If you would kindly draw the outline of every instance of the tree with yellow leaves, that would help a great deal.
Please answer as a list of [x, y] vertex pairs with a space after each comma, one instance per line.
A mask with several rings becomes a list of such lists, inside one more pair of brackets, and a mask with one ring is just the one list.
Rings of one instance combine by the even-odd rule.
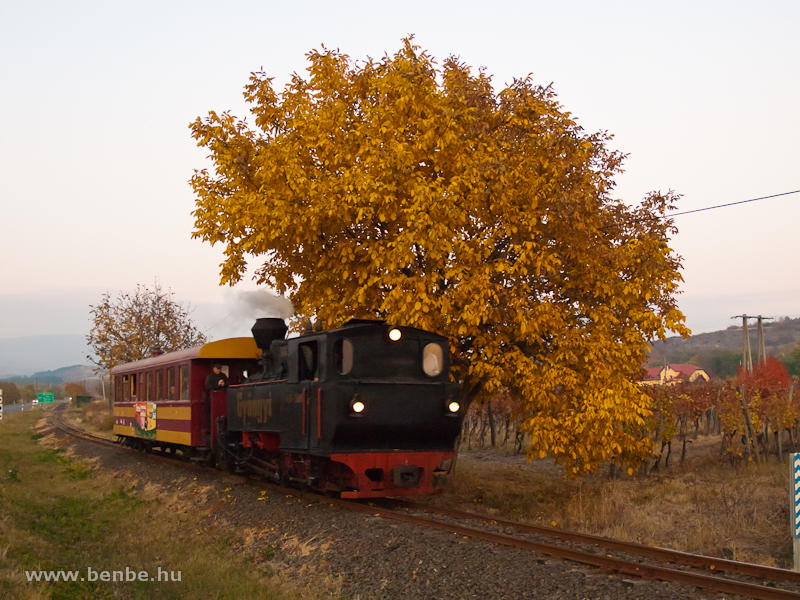
[[667, 244], [674, 225], [664, 217], [677, 196], [652, 192], [636, 209], [609, 197], [624, 156], [607, 148], [608, 134], [586, 134], [558, 103], [551, 88], [536, 86], [526, 77], [495, 93], [489, 77], [449, 57], [440, 68], [408, 38], [396, 55], [357, 63], [335, 50], [310, 51], [307, 76], [295, 75], [280, 93], [265, 73], [254, 73], [244, 92], [256, 122], [253, 127], [228, 113], [212, 113], [190, 125], [198, 145], [209, 149], [214, 169], [196, 171], [191, 181], [196, 197], [194, 237], [226, 247], [220, 283], [233, 284], [243, 278], [249, 257], [260, 261], [256, 279], [292, 297], [298, 319], [310, 319], [331, 328], [353, 317], [375, 317], [440, 333], [450, 338], [454, 377], [461, 382], [464, 402], [481, 401], [505, 388], [524, 400], [524, 430], [532, 435], [531, 456], [549, 453], [574, 473], [595, 470], [604, 460], [635, 465], [651, 452], [649, 438], [642, 433], [650, 402], [635, 383], [649, 340], [687, 331], [675, 303], [680, 261]]

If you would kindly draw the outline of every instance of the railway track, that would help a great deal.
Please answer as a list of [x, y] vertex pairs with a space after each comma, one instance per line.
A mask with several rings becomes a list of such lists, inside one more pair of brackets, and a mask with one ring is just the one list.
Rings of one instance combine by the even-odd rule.
[[66, 402], [55, 407], [51, 410], [50, 421], [52, 425], [61, 431], [69, 435], [95, 444], [116, 447], [122, 446], [117, 442], [96, 436], [85, 431], [71, 426], [64, 420], [65, 410], [69, 405]]
[[[403, 500], [389, 500], [394, 508], [387, 508], [368, 503], [332, 498], [310, 493], [303, 493], [304, 498], [392, 520], [435, 529], [508, 547], [535, 552], [553, 558], [570, 561], [641, 579], [674, 582], [710, 591], [768, 600], [800, 600], [800, 592], [776, 586], [781, 585], [800, 587], [800, 573], [757, 565], [697, 555], [579, 533], [520, 523], [479, 514]], [[119, 444], [73, 427], [64, 421], [64, 409], [60, 406], [52, 410], [51, 424], [66, 434], [96, 444], [121, 448]], [[275, 490], [286, 491], [280, 486], [258, 482], [259, 487], [267, 486]], [[464, 521], [482, 523], [479, 527], [463, 524]], [[738, 577], [733, 580], [723, 574]]]

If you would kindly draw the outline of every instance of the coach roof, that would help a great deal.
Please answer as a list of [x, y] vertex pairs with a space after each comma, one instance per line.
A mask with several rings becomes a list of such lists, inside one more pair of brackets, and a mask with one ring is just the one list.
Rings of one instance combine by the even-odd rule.
[[195, 359], [251, 359], [255, 360], [261, 358], [261, 353], [252, 337], [240, 337], [220, 340], [201, 345], [140, 360], [115, 366], [111, 371], [112, 374], [141, 371], [164, 365], [179, 363]]

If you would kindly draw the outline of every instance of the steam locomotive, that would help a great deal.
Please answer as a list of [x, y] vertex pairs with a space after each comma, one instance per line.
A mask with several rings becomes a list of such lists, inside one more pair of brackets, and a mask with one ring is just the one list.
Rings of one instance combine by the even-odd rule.
[[[448, 341], [443, 337], [420, 329], [388, 325], [380, 320], [351, 320], [338, 329], [286, 339], [287, 329], [282, 319], [259, 319], [252, 328], [253, 338], [232, 338], [117, 366], [111, 371], [114, 378], [114, 432], [130, 445], [146, 451], [179, 452], [195, 461], [210, 463], [226, 471], [256, 473], [286, 485], [292, 484], [350, 499], [435, 493], [440, 490], [454, 455], [454, 446], [465, 413], [459, 403], [459, 384], [450, 382]], [[217, 362], [228, 377], [229, 388], [206, 392], [205, 379]]]

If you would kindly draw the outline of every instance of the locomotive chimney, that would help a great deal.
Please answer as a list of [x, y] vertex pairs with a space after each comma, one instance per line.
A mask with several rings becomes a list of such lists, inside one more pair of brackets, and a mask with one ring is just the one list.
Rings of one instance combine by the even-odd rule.
[[266, 354], [270, 352], [270, 346], [273, 341], [284, 339], [287, 331], [287, 328], [283, 319], [277, 318], [259, 318], [251, 330], [253, 336], [258, 347]]

